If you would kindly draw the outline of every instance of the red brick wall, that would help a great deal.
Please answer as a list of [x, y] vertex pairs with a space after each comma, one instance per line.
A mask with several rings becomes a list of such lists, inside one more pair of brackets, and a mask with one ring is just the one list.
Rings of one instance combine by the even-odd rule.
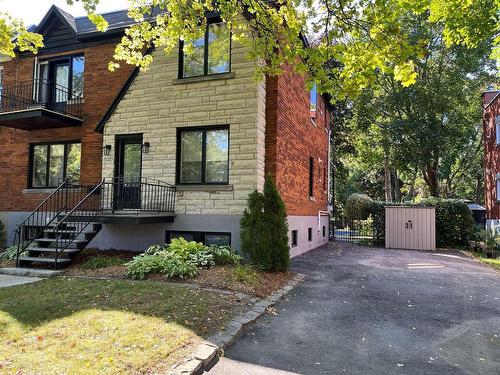
[[[98, 122], [110, 105], [132, 70], [132, 66], [124, 66], [112, 73], [108, 71], [107, 66], [114, 53], [114, 44], [106, 44], [63, 53], [70, 54], [83, 52], [85, 57], [83, 123], [81, 127], [73, 127], [43, 130], [29, 131], [19, 130], [0, 126], [0, 191], [2, 192], [0, 202], [0, 211], [25, 211], [33, 209], [47, 194], [24, 193], [23, 190], [27, 188], [28, 183], [29, 143], [71, 140], [81, 140], [82, 147], [81, 162], [81, 183], [94, 183], [100, 180], [102, 169], [101, 165], [102, 135], [94, 131]], [[4, 84], [8, 85], [21, 81], [30, 81], [33, 76], [34, 57], [21, 57], [8, 62], [0, 63], [4, 68]], [[48, 57], [51, 55], [42, 55], [38, 58]]]
[[[485, 194], [486, 216], [489, 219], [500, 219], [500, 203], [496, 201], [496, 174], [500, 172], [500, 145], [497, 147], [496, 142], [495, 116], [500, 115], [500, 97], [498, 97], [483, 111], [483, 126], [484, 148], [485, 187]], [[487, 93], [483, 97], [483, 103], [486, 104], [490, 102], [493, 97]]]
[[[286, 205], [288, 214], [306, 216], [317, 215], [318, 210], [325, 210], [327, 206], [327, 179], [328, 167], [328, 139], [329, 115], [322, 97], [318, 96], [316, 122], [312, 123], [310, 113], [310, 101], [309, 92], [305, 86], [305, 79], [287, 67], [283, 75], [276, 77], [268, 77], [266, 84], [266, 174], [271, 174], [275, 179], [277, 187]], [[314, 158], [314, 197], [310, 200], [309, 193], [309, 157]]]

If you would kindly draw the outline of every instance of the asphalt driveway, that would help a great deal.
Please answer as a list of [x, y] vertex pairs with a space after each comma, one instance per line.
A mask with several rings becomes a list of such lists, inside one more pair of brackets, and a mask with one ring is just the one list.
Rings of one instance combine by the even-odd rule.
[[377, 249], [345, 244], [335, 244], [326, 246], [294, 259], [291, 265], [295, 271], [310, 275], [276, 306], [277, 316], [267, 315], [260, 319], [245, 332], [209, 373], [213, 375], [229, 374], [385, 374], [500, 374], [500, 273], [478, 263], [456, 257], [419, 252]]

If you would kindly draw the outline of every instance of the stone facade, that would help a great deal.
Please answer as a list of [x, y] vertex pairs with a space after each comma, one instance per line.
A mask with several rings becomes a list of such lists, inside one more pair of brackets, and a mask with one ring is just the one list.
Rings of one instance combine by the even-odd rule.
[[[176, 169], [177, 128], [201, 126], [229, 125], [229, 186], [215, 186], [191, 188], [187, 190], [178, 189], [176, 203], [176, 215], [212, 214], [241, 215], [245, 207], [248, 194], [256, 189], [262, 189], [264, 177], [265, 149], [265, 82], [258, 83], [254, 79], [255, 63], [246, 59], [244, 47], [233, 44], [231, 58], [231, 72], [220, 76], [199, 78], [195, 83], [190, 79], [178, 80], [178, 54], [167, 56], [160, 50], [153, 52], [154, 61], [150, 69], [139, 74], [104, 127], [104, 144], [115, 145], [115, 135], [121, 135], [142, 133], [144, 142], [150, 142], [150, 152], [143, 155], [142, 166], [142, 177], [158, 179], [175, 185]], [[112, 177], [114, 172], [114, 152], [109, 156], [103, 156], [103, 177]]]

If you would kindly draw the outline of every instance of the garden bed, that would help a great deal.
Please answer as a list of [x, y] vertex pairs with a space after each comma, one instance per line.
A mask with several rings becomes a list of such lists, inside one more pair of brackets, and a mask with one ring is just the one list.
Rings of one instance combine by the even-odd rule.
[[[240, 267], [237, 271], [235, 266], [224, 265], [226, 266], [213, 266], [207, 269], [201, 268], [198, 275], [192, 278], [168, 278], [164, 275], [160, 273], [154, 273], [146, 276], [145, 280], [158, 281], [168, 283], [189, 283], [208, 288], [212, 288], [244, 293], [261, 298], [267, 297], [287, 284], [294, 274], [290, 272], [280, 273], [263, 272], [247, 267]], [[106, 251], [101, 251], [93, 249], [86, 249], [79, 254], [70, 267], [65, 270], [65, 275], [70, 276], [96, 278], [109, 278], [126, 279], [125, 274], [126, 268], [124, 264], [135, 256], [138, 252], [110, 250]], [[93, 262], [97, 265], [105, 265], [106, 261], [99, 263], [92, 260], [97, 257], [100, 258], [106, 258], [112, 265], [93, 268]]]

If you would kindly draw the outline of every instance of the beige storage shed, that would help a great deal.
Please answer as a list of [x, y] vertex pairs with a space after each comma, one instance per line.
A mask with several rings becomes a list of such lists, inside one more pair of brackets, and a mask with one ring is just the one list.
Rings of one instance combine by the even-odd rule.
[[392, 206], [385, 206], [385, 248], [404, 249], [429, 250], [436, 250], [436, 244], [435, 207]]

